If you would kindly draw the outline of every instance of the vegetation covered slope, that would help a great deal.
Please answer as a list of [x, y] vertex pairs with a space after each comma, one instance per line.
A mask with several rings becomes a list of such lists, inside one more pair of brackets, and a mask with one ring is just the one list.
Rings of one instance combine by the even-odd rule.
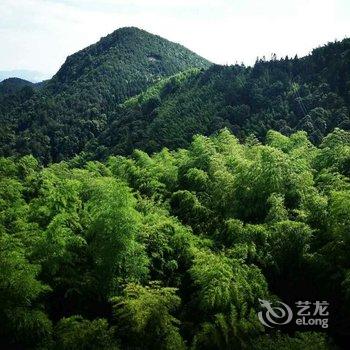
[[100, 95], [100, 98], [110, 99], [119, 102], [138, 93], [162, 76], [168, 76], [192, 67], [206, 68], [210, 65], [208, 61], [182, 46], [155, 35], [134, 27], [128, 27], [119, 29], [103, 38], [98, 42], [68, 57], [66, 61], [54, 77], [48, 82], [47, 87], [50, 92], [65, 91], [69, 93], [79, 91], [82, 95], [89, 93]]
[[[151, 157], [141, 151], [134, 151], [131, 157], [110, 157], [106, 163], [86, 162], [80, 157], [44, 168], [30, 155], [19, 159], [0, 158], [0, 293], [0, 338], [5, 348], [46, 349], [199, 349], [314, 350], [331, 349], [330, 338], [345, 349], [349, 342], [350, 316], [350, 195], [349, 186], [350, 164], [350, 134], [338, 129], [322, 140], [319, 148], [311, 144], [305, 132], [297, 132], [288, 137], [272, 130], [267, 134], [265, 146], [250, 137], [243, 146], [227, 129], [214, 137], [196, 136], [188, 148], [172, 152], [165, 149]], [[291, 305], [300, 300], [327, 300], [330, 304], [330, 329], [279, 327], [280, 332], [263, 327], [257, 317], [260, 299], [281, 300]]]
[[20, 97], [13, 97], [0, 100], [0, 120], [3, 127], [0, 133], [0, 154], [4, 155], [21, 154], [34, 154], [45, 162], [56, 161], [69, 157], [81, 151], [87, 142], [100, 133], [106, 126], [107, 116], [119, 103], [143, 90], [159, 79], [193, 67], [204, 68], [209, 67], [210, 63], [184, 47], [157, 36], [136, 28], [122, 28], [103, 38], [97, 43], [68, 57], [66, 61], [54, 77], [43, 85], [40, 91], [33, 91]]
[[[160, 150], [164, 145], [172, 149], [188, 145], [193, 135], [198, 133], [209, 135], [225, 126], [242, 140], [252, 133], [262, 139], [270, 128], [288, 135], [297, 130], [304, 130], [308, 132], [312, 141], [318, 144], [325, 135], [336, 127], [350, 129], [350, 38], [339, 42], [335, 42], [314, 50], [310, 55], [303, 58], [262, 60], [258, 60], [253, 67], [235, 66], [213, 66], [207, 70], [194, 72], [188, 79], [182, 79], [180, 85], [175, 77], [159, 87], [157, 92], [152, 86], [151, 93], [142, 94], [139, 99], [133, 99], [116, 110], [101, 137], [98, 143], [107, 146], [106, 152], [129, 154], [135, 147], [150, 151]], [[98, 151], [103, 154], [103, 148]]]
[[18, 78], [9, 78], [0, 82], [0, 96], [5, 95], [10, 95], [14, 94], [25, 87], [30, 86], [34, 86], [35, 84], [26, 80], [25, 80]]

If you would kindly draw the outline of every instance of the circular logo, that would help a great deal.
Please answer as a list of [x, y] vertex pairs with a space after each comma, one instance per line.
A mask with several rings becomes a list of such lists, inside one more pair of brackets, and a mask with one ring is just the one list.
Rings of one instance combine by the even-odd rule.
[[258, 312], [258, 317], [261, 323], [265, 326], [272, 328], [276, 325], [284, 325], [289, 323], [292, 319], [293, 313], [290, 307], [286, 304], [282, 302], [278, 301], [275, 303], [279, 305], [274, 307], [268, 300], [259, 299], [260, 305], [266, 310]]

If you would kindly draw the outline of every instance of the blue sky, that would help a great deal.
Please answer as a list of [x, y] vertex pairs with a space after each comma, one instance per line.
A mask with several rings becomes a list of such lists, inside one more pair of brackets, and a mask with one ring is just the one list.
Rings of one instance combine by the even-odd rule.
[[309, 53], [311, 49], [336, 39], [340, 40], [350, 35], [350, 0], [238, 0], [179, 0], [175, 1], [155, 0], [60, 0], [0, 0], [0, 39], [1, 45], [0, 70], [28, 69], [42, 72], [49, 76], [56, 72], [68, 55], [93, 43], [119, 27], [128, 26], [136, 26], [180, 43], [216, 63], [227, 64], [238, 62], [253, 64], [257, 56], [270, 57], [271, 53], [276, 53], [278, 57], [297, 54], [301, 56]]

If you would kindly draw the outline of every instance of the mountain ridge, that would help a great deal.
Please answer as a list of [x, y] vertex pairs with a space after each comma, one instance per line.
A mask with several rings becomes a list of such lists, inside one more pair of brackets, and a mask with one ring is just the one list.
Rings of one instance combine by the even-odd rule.
[[132, 27], [117, 30], [101, 40], [69, 57], [53, 79], [44, 83], [39, 91], [27, 91], [0, 104], [0, 117], [4, 122], [4, 130], [0, 136], [0, 155], [33, 154], [46, 163], [67, 159], [83, 151], [90, 157], [98, 159], [114, 154], [130, 154], [136, 147], [151, 153], [166, 147], [173, 149], [187, 146], [195, 134], [210, 135], [226, 127], [242, 141], [252, 134], [262, 141], [268, 130], [273, 129], [287, 135], [299, 130], [307, 131], [316, 144], [337, 126], [349, 130], [350, 96], [348, 92], [350, 85], [350, 38], [314, 49], [309, 56], [257, 61], [254, 67], [213, 65], [179, 45]]
[[[350, 83], [350, 40], [346, 39], [340, 42], [334, 42], [313, 50], [308, 56], [267, 61], [261, 60], [257, 61], [254, 67], [213, 65], [209, 68], [182, 82], [177, 88], [177, 93], [173, 94], [169, 86], [160, 90], [150, 98], [133, 104], [124, 103], [114, 114], [109, 128], [101, 136], [100, 141], [112, 154], [120, 152], [126, 154], [136, 147], [152, 153], [166, 146], [173, 150], [179, 147], [186, 147], [195, 134], [209, 135], [225, 127], [243, 140], [252, 133], [262, 139], [270, 128], [288, 135], [299, 130], [307, 131], [314, 142], [319, 143], [322, 138], [336, 127], [349, 129], [350, 125], [349, 111], [350, 101], [348, 90]], [[120, 141], [124, 135], [131, 135], [122, 143], [129, 146], [123, 148]], [[153, 108], [149, 108], [153, 102]], [[139, 132], [134, 131], [137, 127]]]
[[33, 83], [27, 80], [19, 78], [14, 77], [12, 78], [7, 78], [0, 82], [0, 95], [11, 94], [13, 94], [17, 92], [28, 85], [30, 87], [35, 85], [35, 83]]
[[[77, 82], [85, 75], [90, 73], [84, 65], [86, 63], [92, 63], [92, 68], [95, 74], [99, 73], [99, 69], [107, 60], [109, 64], [131, 64], [134, 57], [140, 57], [144, 68], [148, 68], [143, 73], [146, 79], [152, 80], [152, 75], [161, 76], [177, 73], [177, 71], [192, 67], [205, 68], [209, 67], [211, 63], [178, 43], [174, 43], [166, 39], [136, 27], [122, 27], [102, 38], [97, 42], [67, 57], [65, 62], [58, 71], [48, 83], [48, 89], [54, 84], [62, 85]], [[106, 71], [103, 77], [105, 80], [108, 73], [114, 73], [109, 71], [110, 67], [105, 66]], [[175, 63], [176, 60], [181, 63], [177, 67]], [[163, 61], [168, 67], [161, 64]], [[97, 62], [93, 61], [97, 56]], [[117, 72], [121, 71], [119, 66]], [[171, 67], [172, 63], [176, 66]], [[126, 61], [130, 59], [130, 63]], [[99, 78], [95, 76], [94, 79]]]
[[0, 135], [0, 154], [7, 155], [32, 153], [46, 162], [59, 161], [72, 156], [82, 151], [86, 144], [93, 139], [105, 128], [108, 114], [120, 103], [130, 97], [139, 93], [160, 79], [191, 68], [206, 68], [210, 66], [210, 62], [182, 46], [137, 28], [133, 27], [119, 29], [84, 49], [68, 57], [66, 61], [52, 79], [43, 83], [39, 91], [28, 91], [23, 95], [0, 101], [0, 120], [4, 120], [4, 131]]

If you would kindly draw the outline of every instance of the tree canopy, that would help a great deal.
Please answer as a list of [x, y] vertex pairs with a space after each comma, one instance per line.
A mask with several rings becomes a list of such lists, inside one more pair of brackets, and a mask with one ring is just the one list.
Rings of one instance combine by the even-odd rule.
[[[312, 144], [303, 130], [286, 136], [276, 131], [269, 131], [264, 144], [252, 137], [242, 144], [229, 130], [225, 129], [211, 137], [195, 136], [187, 149], [172, 151], [165, 149], [152, 155], [136, 149], [130, 156], [111, 156], [105, 162], [87, 161], [83, 155], [44, 168], [33, 156], [0, 158], [0, 314], [1, 341], [5, 348], [48, 349], [117, 349], [132, 348], [155, 349], [332, 349], [333, 344], [345, 346], [347, 339], [346, 331], [350, 326], [350, 243], [349, 228], [350, 206], [349, 185], [350, 137], [348, 132], [338, 129], [324, 137], [318, 147]], [[315, 328], [301, 331], [293, 328], [278, 330], [265, 328], [258, 319], [259, 299], [276, 300], [292, 303], [306, 298], [329, 301], [331, 305], [331, 327], [325, 331]]]

